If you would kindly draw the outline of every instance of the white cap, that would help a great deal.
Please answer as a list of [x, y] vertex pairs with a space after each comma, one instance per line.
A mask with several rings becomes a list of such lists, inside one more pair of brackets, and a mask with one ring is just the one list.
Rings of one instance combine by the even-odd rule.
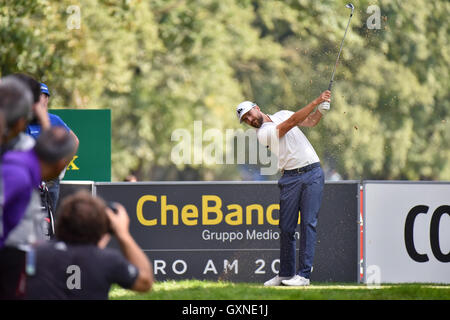
[[252, 108], [256, 106], [256, 104], [250, 101], [246, 101], [242, 102], [237, 106], [236, 111], [238, 119], [242, 122], [241, 117], [242, 119], [242, 116], [252, 109]]

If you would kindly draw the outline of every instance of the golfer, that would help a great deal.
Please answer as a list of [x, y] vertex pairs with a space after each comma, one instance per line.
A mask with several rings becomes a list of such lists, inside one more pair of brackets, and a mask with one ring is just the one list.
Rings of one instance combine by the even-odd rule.
[[[323, 116], [329, 109], [329, 104], [321, 104], [326, 101], [330, 102], [331, 92], [327, 90], [309, 104], [296, 112], [284, 110], [268, 115], [262, 112], [259, 106], [247, 100], [239, 104], [236, 110], [239, 120], [257, 129], [257, 136], [259, 143], [271, 149], [278, 159], [278, 167], [283, 173], [278, 183], [280, 190], [280, 217], [279, 222], [280, 232], [280, 270], [278, 275], [264, 283], [265, 286], [276, 286], [280, 285], [297, 286], [306, 286], [310, 284], [309, 280], [313, 262], [316, 238], [316, 229], [323, 191], [324, 183], [324, 174], [320, 165], [320, 161], [314, 149], [299, 127], [313, 127], [317, 125]], [[295, 233], [298, 221], [299, 210], [301, 215], [300, 232], [299, 268], [296, 270], [296, 244]]]

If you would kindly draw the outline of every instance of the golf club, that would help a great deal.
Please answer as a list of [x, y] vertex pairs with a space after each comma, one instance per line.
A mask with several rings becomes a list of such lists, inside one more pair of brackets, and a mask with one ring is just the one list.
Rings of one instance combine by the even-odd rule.
[[[332, 74], [329, 84], [328, 89], [330, 91], [332, 90], [333, 80], [334, 82], [334, 77], [337, 65], [339, 60], [343, 45], [351, 19], [353, 15], [354, 9], [354, 5], [351, 3], [349, 3], [345, 5], [345, 7], [351, 9], [351, 13], [345, 31], [344, 36], [341, 42], [340, 47], [336, 61]], [[323, 105], [323, 109], [329, 110], [330, 106], [330, 102], [323, 102], [322, 105]]]

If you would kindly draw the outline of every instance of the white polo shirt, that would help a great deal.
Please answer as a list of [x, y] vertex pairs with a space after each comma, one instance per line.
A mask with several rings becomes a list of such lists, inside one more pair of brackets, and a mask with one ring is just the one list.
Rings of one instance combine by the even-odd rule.
[[319, 162], [320, 160], [317, 154], [309, 141], [299, 128], [297, 125], [290, 130], [280, 139], [278, 138], [277, 129], [276, 130], [277, 125], [288, 119], [294, 112], [286, 110], [282, 110], [268, 117], [274, 122], [264, 122], [261, 127], [257, 130], [257, 136], [259, 143], [271, 149], [271, 152], [275, 153], [278, 159], [278, 168], [288, 170], [303, 167], [313, 163]]

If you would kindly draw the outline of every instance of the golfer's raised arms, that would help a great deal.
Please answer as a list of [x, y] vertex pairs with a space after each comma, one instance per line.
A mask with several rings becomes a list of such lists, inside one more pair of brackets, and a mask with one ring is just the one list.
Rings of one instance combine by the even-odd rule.
[[315, 99], [306, 106], [296, 112], [289, 118], [285, 121], [276, 126], [279, 138], [283, 137], [289, 130], [296, 126], [312, 127], [316, 125], [320, 120], [322, 115], [320, 111], [318, 110], [312, 114], [311, 113], [315, 107], [325, 101], [330, 102], [331, 96], [331, 92], [326, 89], [319, 97]]

